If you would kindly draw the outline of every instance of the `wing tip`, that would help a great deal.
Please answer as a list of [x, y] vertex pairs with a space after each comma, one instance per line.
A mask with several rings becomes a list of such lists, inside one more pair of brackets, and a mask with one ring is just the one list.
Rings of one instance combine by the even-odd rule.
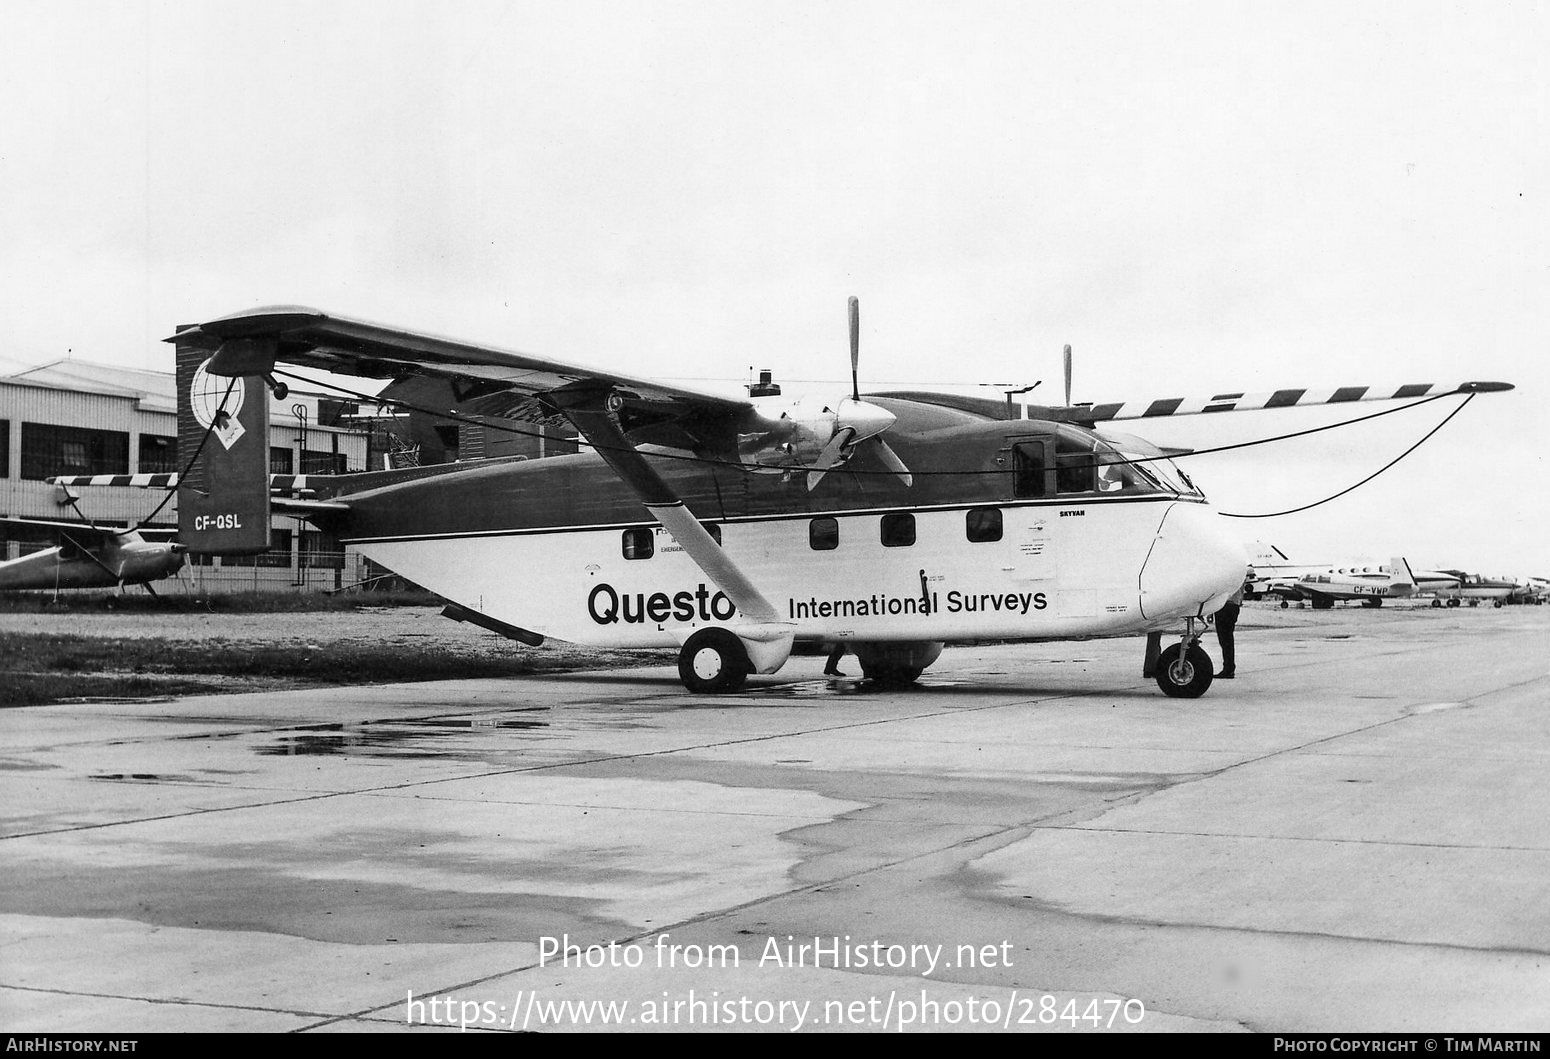
[[328, 314], [311, 307], [296, 305], [272, 305], [229, 314], [207, 322], [186, 326], [164, 340], [168, 342], [184, 341], [198, 334], [208, 335], [222, 339], [281, 332], [328, 319]]

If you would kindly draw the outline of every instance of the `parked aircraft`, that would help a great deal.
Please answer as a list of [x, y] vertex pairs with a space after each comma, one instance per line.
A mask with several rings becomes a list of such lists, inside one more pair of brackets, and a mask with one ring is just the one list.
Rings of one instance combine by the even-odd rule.
[[146, 541], [140, 531], [97, 527], [90, 524], [23, 519], [0, 519], [0, 525], [17, 529], [52, 529], [60, 545], [0, 563], [0, 590], [50, 590], [118, 587], [139, 584], [155, 596], [149, 582], [175, 575], [184, 563], [183, 546], [169, 541]]
[[[1236, 534], [1164, 452], [1137, 437], [1097, 432], [1097, 422], [1168, 415], [1501, 391], [1503, 382], [1217, 395], [1208, 398], [1034, 408], [1019, 420], [1004, 402], [914, 391], [861, 395], [858, 382], [859, 310], [850, 300], [851, 392], [792, 400], [772, 384], [739, 398], [289, 307], [240, 312], [177, 333], [181, 452], [200, 454], [179, 483], [180, 536], [194, 552], [257, 552], [268, 546], [270, 507], [305, 517], [371, 558], [452, 601], [448, 613], [533, 645], [550, 636], [606, 647], [677, 647], [681, 681], [694, 693], [721, 693], [782, 667], [797, 640], [847, 643], [872, 681], [910, 683], [953, 641], [1070, 639], [1176, 630], [1154, 669], [1160, 689], [1172, 696], [1200, 696], [1212, 681], [1211, 660], [1199, 643], [1207, 618], [1242, 584], [1247, 558]], [[591, 451], [530, 461], [496, 460], [293, 479], [270, 496], [266, 399], [247, 399], [247, 387], [278, 386], [282, 363], [378, 379], [450, 379], [457, 402], [518, 432], [569, 422]]]
[[1470, 607], [1478, 606], [1482, 600], [1490, 601], [1496, 607], [1502, 607], [1520, 588], [1517, 582], [1507, 579], [1495, 579], [1476, 574], [1469, 574], [1460, 570], [1445, 571], [1454, 577], [1452, 585], [1438, 591], [1432, 605], [1456, 607], [1465, 601]]
[[1279, 596], [1283, 607], [1294, 601], [1307, 601], [1316, 609], [1330, 609], [1336, 602], [1357, 600], [1369, 607], [1380, 607], [1386, 598], [1403, 598], [1445, 590], [1458, 584], [1457, 578], [1448, 573], [1429, 571], [1415, 572], [1404, 558], [1396, 557], [1383, 565], [1355, 564], [1304, 572], [1295, 577], [1271, 578], [1261, 583], [1258, 589], [1261, 594]]

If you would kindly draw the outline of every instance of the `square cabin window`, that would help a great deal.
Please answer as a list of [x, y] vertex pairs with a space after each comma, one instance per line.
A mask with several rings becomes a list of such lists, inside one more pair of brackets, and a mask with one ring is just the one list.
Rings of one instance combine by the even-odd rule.
[[999, 508], [975, 508], [966, 512], [965, 525], [967, 541], [976, 543], [1000, 541], [1003, 535], [1003, 524], [1002, 513]]
[[809, 527], [809, 541], [811, 550], [836, 550], [839, 542], [838, 522], [833, 518], [818, 518], [811, 520]]
[[881, 543], [886, 547], [903, 547], [912, 546], [916, 541], [915, 517], [910, 512], [884, 514], [881, 521]]
[[638, 527], [624, 530], [622, 536], [622, 553], [624, 558], [628, 560], [650, 559], [654, 552], [654, 530], [650, 527]]
[[1041, 442], [1016, 443], [1013, 447], [1013, 477], [1014, 497], [1040, 497], [1046, 495], [1045, 464], [1045, 445]]

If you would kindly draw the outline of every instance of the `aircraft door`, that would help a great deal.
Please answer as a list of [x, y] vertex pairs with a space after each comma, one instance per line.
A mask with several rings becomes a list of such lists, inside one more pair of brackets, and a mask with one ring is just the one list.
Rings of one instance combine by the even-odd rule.
[[[1052, 590], [1059, 576], [1059, 553], [1056, 547], [1050, 510], [1042, 507], [1021, 507], [1013, 509], [1020, 515], [1012, 520], [1008, 571], [1014, 581], [1030, 584], [1037, 590]], [[1014, 439], [1011, 447], [1013, 500], [1051, 498], [1056, 494], [1054, 438], [1046, 435]]]

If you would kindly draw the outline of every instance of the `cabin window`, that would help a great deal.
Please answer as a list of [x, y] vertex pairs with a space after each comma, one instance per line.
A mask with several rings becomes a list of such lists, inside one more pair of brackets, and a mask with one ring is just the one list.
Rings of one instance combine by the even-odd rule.
[[708, 534], [718, 546], [722, 546], [722, 535], [720, 525], [712, 523], [702, 523], [702, 526]]
[[640, 560], [652, 558], [654, 551], [654, 533], [652, 527], [636, 527], [622, 531], [622, 554], [626, 560]]
[[819, 518], [811, 520], [809, 527], [809, 538], [810, 548], [814, 550], [833, 550], [837, 548], [839, 541], [838, 522], [833, 518]]
[[915, 517], [909, 512], [897, 512], [884, 515], [881, 521], [881, 543], [886, 547], [906, 547], [914, 545], [916, 541]]
[[1040, 497], [1046, 495], [1046, 475], [1045, 444], [1041, 442], [1022, 442], [1013, 445], [1013, 488], [1015, 497]]
[[975, 543], [1000, 541], [1003, 535], [1003, 524], [1002, 513], [999, 508], [975, 508], [966, 512], [965, 527], [967, 541]]
[[270, 474], [279, 475], [289, 475], [294, 473], [294, 455], [293, 450], [287, 447], [272, 447], [270, 449]]
[[1057, 491], [1061, 494], [1096, 491], [1096, 453], [1091, 445], [1061, 436], [1057, 439], [1056, 462]]

